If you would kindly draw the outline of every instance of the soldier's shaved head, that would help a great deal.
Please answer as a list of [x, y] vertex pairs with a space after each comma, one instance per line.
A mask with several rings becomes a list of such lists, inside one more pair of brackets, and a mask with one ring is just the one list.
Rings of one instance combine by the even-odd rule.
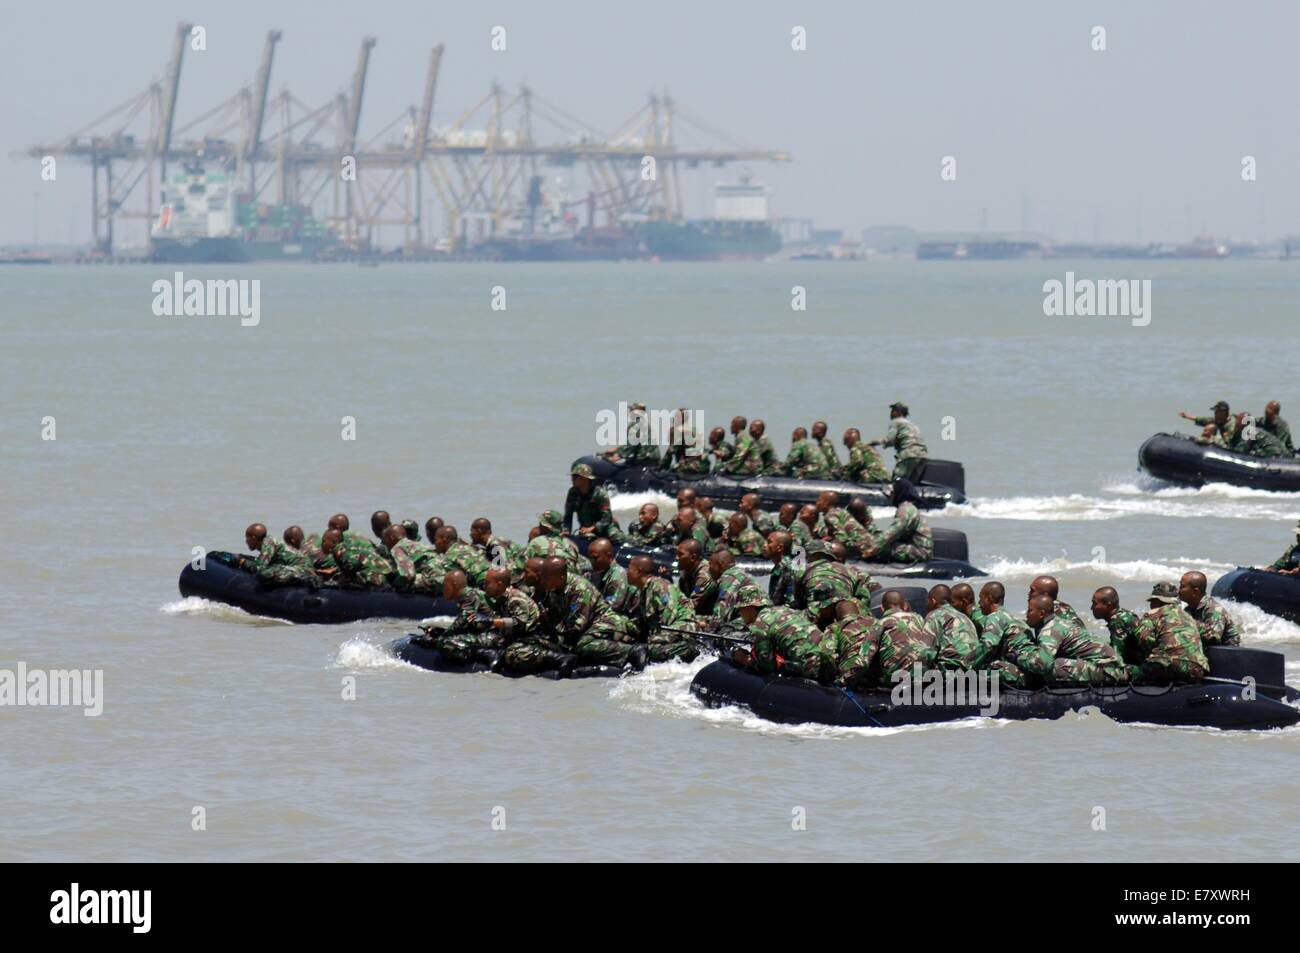
[[951, 603], [951, 590], [947, 585], [939, 584], [931, 588], [928, 592], [928, 598], [927, 609], [931, 610]]
[[292, 525], [285, 530], [282, 537], [285, 543], [296, 549], [300, 549], [303, 545], [304, 541], [304, 532], [300, 526], [296, 525]]
[[787, 527], [793, 524], [799, 513], [799, 506], [793, 503], [785, 503], [779, 508], [778, 520], [780, 524]]
[[434, 541], [435, 548], [440, 552], [444, 552], [454, 543], [458, 541], [458, 534], [455, 527], [444, 525], [437, 530], [435, 534]]
[[835, 560], [841, 562], [846, 560], [848, 553], [847, 547], [841, 542], [837, 541], [831, 541], [828, 545]]
[[765, 554], [774, 564], [780, 562], [782, 558], [790, 552], [792, 535], [782, 530], [774, 530], [767, 538], [764, 549]]
[[697, 572], [703, 556], [703, 549], [696, 539], [687, 539], [677, 543], [676, 554], [679, 570], [688, 576], [692, 576]]
[[698, 494], [693, 488], [686, 487], [679, 490], [676, 495], [676, 500], [679, 510], [684, 507], [693, 506]]
[[680, 509], [676, 517], [677, 523], [679, 529], [689, 529], [693, 527], [697, 519], [697, 514], [695, 509], [689, 505]]
[[975, 606], [975, 592], [969, 584], [963, 582], [951, 587], [951, 604], [965, 615], [970, 616]]
[[567, 580], [568, 565], [562, 557], [548, 557], [543, 560], [540, 572], [540, 577], [543, 590], [548, 591], [563, 588]]
[[801, 426], [796, 426], [792, 432], [792, 442], [796, 442], [807, 438], [808, 434], [807, 430]]
[[653, 559], [646, 555], [637, 555], [629, 562], [627, 574], [629, 583], [636, 588], [640, 588], [650, 578], [657, 573]]
[[891, 589], [884, 592], [881, 598], [881, 607], [887, 611], [893, 609], [904, 609], [907, 605], [906, 598], [902, 592], [894, 589]]
[[1102, 587], [1095, 590], [1091, 600], [1091, 608], [1093, 617], [1103, 621], [1108, 621], [1119, 607], [1119, 597], [1117, 591], [1112, 587]]
[[746, 429], [747, 425], [747, 421], [745, 417], [741, 416], [734, 416], [730, 423], [730, 431], [732, 434], [736, 434]]
[[609, 539], [601, 537], [592, 540], [588, 547], [587, 556], [595, 570], [602, 573], [606, 571], [614, 560], [615, 550], [613, 544]]
[[425, 524], [425, 533], [430, 543], [435, 542], [435, 535], [438, 529], [444, 525], [443, 519], [437, 516], [433, 516], [428, 519]]
[[523, 575], [523, 579], [526, 585], [534, 589], [539, 589], [541, 582], [541, 573], [544, 563], [544, 559], [540, 557], [533, 557], [526, 560]]
[[825, 437], [828, 429], [827, 422], [819, 420], [813, 423], [811, 430], [811, 434], [814, 439], [819, 440]]
[[698, 516], [702, 515], [707, 517], [713, 510], [715, 505], [713, 499], [709, 497], [699, 497], [695, 502], [694, 506]]
[[1029, 591], [1030, 596], [1041, 594], [1047, 595], [1054, 600], [1059, 596], [1059, 584], [1056, 578], [1050, 575], [1041, 575], [1032, 580]]
[[708, 567], [709, 575], [715, 580], [719, 579], [726, 570], [735, 564], [735, 558], [731, 551], [727, 549], [720, 549], [710, 556]]
[[739, 507], [740, 511], [749, 512], [759, 509], [761, 501], [759, 494], [751, 492], [743, 495], [740, 501]]
[[817, 508], [811, 504], [806, 504], [799, 509], [798, 519], [811, 529], [815, 528], [819, 514]]
[[468, 577], [461, 569], [450, 569], [444, 576], [443, 596], [453, 601], [458, 599], [468, 585]]
[[724, 440], [727, 432], [721, 427], [714, 427], [710, 432], [708, 438], [708, 442], [710, 446], [715, 446]]
[[399, 541], [406, 538], [405, 528], [399, 524], [390, 523], [384, 530], [381, 538], [383, 543], [391, 549]]
[[341, 531], [335, 528], [330, 528], [321, 536], [321, 548], [324, 553], [330, 554], [341, 540], [342, 536]]
[[255, 550], [259, 549], [267, 534], [267, 529], [265, 525], [261, 523], [254, 523], [245, 528], [245, 539], [249, 548]]
[[510, 585], [511, 575], [509, 570], [501, 568], [493, 568], [488, 571], [485, 577], [484, 590], [489, 597], [496, 598], [503, 594]]
[[1044, 593], [1038, 593], [1029, 597], [1026, 620], [1032, 628], [1039, 629], [1054, 613], [1055, 600], [1050, 596]]
[[639, 512], [640, 522], [644, 525], [649, 526], [658, 520], [659, 516], [659, 510], [656, 504], [652, 503], [647, 503], [642, 505]]
[[370, 521], [372, 532], [377, 536], [381, 536], [388, 526], [391, 525], [391, 517], [387, 511], [379, 510], [371, 514]]
[[728, 531], [734, 537], [744, 531], [749, 525], [749, 518], [742, 512], [737, 511], [731, 514], [728, 520]]
[[842, 438], [843, 445], [851, 449], [861, 438], [860, 431], [856, 428], [848, 428], [845, 432]]
[[839, 499], [838, 493], [832, 490], [825, 490], [818, 494], [815, 509], [823, 513], [836, 506]]
[[478, 517], [471, 524], [471, 533], [478, 531], [486, 532], [490, 534], [492, 529], [492, 525], [489, 519], [485, 517]]
[[869, 510], [865, 500], [861, 497], [853, 497], [846, 507], [847, 511], [862, 525], [867, 526], [871, 521]]
[[1179, 584], [1179, 598], [1190, 608], [1195, 609], [1200, 605], [1206, 594], [1207, 578], [1203, 573], [1196, 571], [1190, 571], [1182, 575]]
[[862, 612], [857, 601], [852, 599], [838, 601], [835, 605], [835, 614], [836, 618], [842, 620], [848, 618], [859, 616]]
[[1005, 590], [1003, 585], [996, 581], [990, 581], [982, 586], [979, 595], [979, 604], [981, 611], [988, 615], [1000, 609], [1005, 599]]
[[347, 531], [350, 527], [350, 522], [348, 516], [342, 513], [339, 513], [332, 516], [328, 521], [327, 528], [339, 529], [341, 533]]
[[749, 434], [756, 439], [762, 436], [765, 431], [765, 422], [760, 419], [755, 419], [749, 426]]
[[1265, 408], [1265, 417], [1270, 420], [1275, 417], [1280, 413], [1280, 402], [1273, 400], [1268, 402]]

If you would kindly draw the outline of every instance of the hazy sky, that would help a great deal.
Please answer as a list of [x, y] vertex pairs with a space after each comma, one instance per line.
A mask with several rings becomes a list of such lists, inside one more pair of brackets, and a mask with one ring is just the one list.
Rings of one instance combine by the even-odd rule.
[[[1300, 231], [1300, 132], [1294, 64], [1300, 2], [938, 2], [842, 3], [520, 2], [437, 4], [413, 0], [212, 2], [146, 0], [112, 3], [47, 1], [5, 3], [0, 22], [0, 244], [32, 241], [34, 207], [39, 207], [41, 240], [89, 239], [89, 167], [62, 163], [57, 183], [40, 183], [38, 161], [9, 155], [38, 142], [62, 138], [162, 75], [176, 23], [184, 18], [207, 28], [208, 51], [187, 53], [179, 101], [180, 124], [227, 97], [255, 73], [266, 30], [282, 29], [271, 93], [287, 86], [308, 103], [319, 104], [347, 86], [362, 35], [376, 35], [362, 125], [363, 139], [419, 100], [429, 46], [447, 43], [433, 124], [446, 123], [498, 81], [511, 89], [521, 82], [599, 129], [613, 130], [644, 103], [648, 91], [667, 88], [682, 105], [749, 145], [791, 151], [794, 163], [753, 169], [773, 190], [773, 211], [856, 232], [871, 224], [908, 224], [923, 228], [975, 228], [986, 208], [989, 228], [1019, 229], [1027, 209], [1031, 226], [1069, 240], [1181, 240], [1194, 231], [1247, 239]], [[707, 172], [686, 192], [692, 215], [707, 214], [711, 182], [740, 172]], [[945, 154], [957, 157], [957, 181], [940, 181], [940, 162]], [[1258, 182], [1242, 182], [1240, 161], [1249, 154], [1258, 162]], [[490, 50], [490, 29], [507, 27], [507, 52]], [[791, 51], [791, 27], [806, 27], [808, 50]], [[1092, 51], [1090, 30], [1106, 27], [1108, 50]]]

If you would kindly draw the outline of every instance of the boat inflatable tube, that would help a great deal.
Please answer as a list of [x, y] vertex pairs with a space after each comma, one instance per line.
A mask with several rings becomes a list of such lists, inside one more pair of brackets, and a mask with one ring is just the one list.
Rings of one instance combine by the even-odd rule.
[[[467, 663], [447, 658], [424, 637], [412, 634], [393, 641], [388, 647], [389, 652], [400, 660], [421, 668], [443, 673], [481, 673], [491, 671], [490, 667], [479, 662]], [[618, 677], [622, 670], [617, 667], [600, 665], [576, 666], [565, 679], [604, 677]], [[510, 671], [502, 669], [497, 674], [514, 678], [530, 675], [556, 680], [562, 677], [554, 670], [531, 673]]]
[[451, 600], [429, 594], [400, 592], [392, 589], [348, 588], [325, 585], [314, 588], [306, 585], [268, 586], [258, 580], [251, 568], [237, 566], [239, 555], [221, 551], [207, 552], [203, 570], [187, 564], [180, 574], [178, 585], [182, 596], [195, 596], [235, 606], [255, 615], [302, 623], [338, 624], [378, 618], [415, 619], [456, 615], [459, 609]]
[[1273, 491], [1300, 491], [1300, 458], [1291, 457], [1263, 458], [1198, 443], [1188, 435], [1160, 433], [1148, 438], [1139, 448], [1138, 459], [1140, 468], [1157, 479], [1192, 486], [1201, 486], [1207, 483], [1224, 483]]
[[[1243, 684], [1210, 681], [1177, 685], [1065, 686], [1026, 691], [999, 686], [996, 712], [987, 712], [993, 717], [1016, 720], [1060, 718], [1068, 713], [1094, 707], [1116, 722], [1244, 730], [1283, 728], [1300, 722], [1300, 709], [1260, 691], [1253, 691]], [[690, 692], [707, 707], [741, 706], [766, 719], [785, 724], [811, 723], [852, 727], [889, 727], [946, 722], [985, 715], [977, 701], [964, 705], [896, 704], [889, 690], [851, 691], [803, 679], [763, 675], [735, 664], [730, 659], [719, 659], [696, 674]]]
[[[861, 484], [838, 480], [806, 479], [780, 475], [734, 476], [718, 473], [694, 475], [610, 461], [601, 456], [585, 456], [574, 462], [590, 464], [598, 481], [625, 493], [655, 492], [670, 496], [687, 487], [725, 507], [734, 508], [746, 493], [759, 493], [763, 510], [776, 510], [786, 503], [805, 504], [814, 503], [821, 492], [831, 490], [838, 492], [844, 500], [859, 496], [872, 506], [891, 506], [892, 485], [888, 483]], [[964, 469], [961, 463], [929, 459], [919, 481], [913, 481], [918, 497], [917, 506], [922, 509], [940, 509], [948, 505], [966, 502]]]
[[1300, 578], [1248, 567], [1239, 567], [1218, 579], [1210, 592], [1216, 598], [1252, 604], [1268, 613], [1300, 624]]

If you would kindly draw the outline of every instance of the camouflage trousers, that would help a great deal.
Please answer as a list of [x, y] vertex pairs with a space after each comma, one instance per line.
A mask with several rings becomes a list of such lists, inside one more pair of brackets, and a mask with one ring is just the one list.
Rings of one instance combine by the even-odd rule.
[[314, 585], [317, 577], [312, 573], [306, 570], [286, 565], [275, 565], [262, 570], [257, 575], [258, 580], [265, 585], [279, 586], [288, 585]]
[[1144, 682], [1197, 681], [1208, 674], [1208, 670], [1193, 659], [1182, 657], [1170, 659], [1149, 659], [1140, 666], [1134, 665], [1128, 666], [1132, 680]]
[[984, 666], [989, 671], [998, 673], [999, 686], [1024, 689], [1030, 688], [1030, 676], [1018, 666], [1008, 660], [998, 659]]
[[927, 462], [925, 458], [897, 459], [891, 480], [895, 482], [902, 479], [906, 479], [914, 483], [919, 481], [919, 476], [923, 471]]
[[648, 638], [647, 645], [648, 660], [652, 662], [663, 662], [675, 658], [679, 658], [689, 653], [692, 647], [690, 642], [672, 633], [658, 632], [653, 634]]
[[513, 641], [506, 647], [503, 658], [503, 663], [505, 667], [515, 671], [534, 672], [553, 667], [556, 654], [567, 653], [567, 650], [558, 644], [541, 638], [530, 637]]
[[1093, 661], [1078, 659], [1058, 659], [1054, 661], [1051, 681], [1055, 683], [1085, 683], [1094, 685], [1109, 684], [1127, 684], [1130, 679], [1127, 667], [1117, 660], [1110, 663], [1100, 663]]
[[466, 663], [474, 661], [475, 650], [484, 649], [498, 650], [505, 646], [506, 638], [495, 632], [474, 633], [470, 632], [444, 633], [433, 638], [433, 645], [447, 658]]
[[875, 561], [898, 563], [913, 563], [925, 561], [932, 557], [920, 547], [912, 544], [898, 544], [878, 553], [873, 557]]
[[621, 666], [626, 663], [628, 655], [635, 644], [604, 637], [590, 631], [581, 635], [574, 644], [572, 650], [582, 661], [591, 664], [612, 665]]

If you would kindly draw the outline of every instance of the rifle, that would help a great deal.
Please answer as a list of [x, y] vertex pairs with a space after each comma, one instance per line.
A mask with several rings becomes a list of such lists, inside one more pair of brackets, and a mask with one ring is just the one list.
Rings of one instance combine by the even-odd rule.
[[679, 635], [691, 640], [705, 642], [718, 642], [727, 644], [748, 645], [752, 644], [753, 640], [748, 634], [740, 635], [733, 629], [724, 629], [717, 632], [699, 631], [660, 625], [657, 630]]

